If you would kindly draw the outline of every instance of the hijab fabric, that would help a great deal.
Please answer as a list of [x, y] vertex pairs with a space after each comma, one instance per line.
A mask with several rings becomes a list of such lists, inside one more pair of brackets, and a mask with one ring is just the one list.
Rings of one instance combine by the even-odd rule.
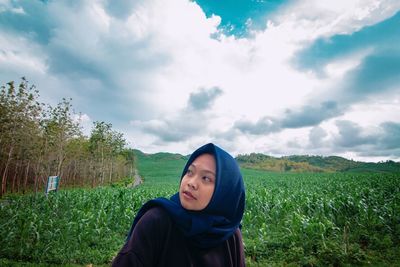
[[135, 226], [141, 217], [151, 208], [157, 206], [164, 208], [184, 235], [189, 238], [194, 245], [200, 248], [210, 248], [218, 245], [226, 240], [232, 235], [240, 225], [243, 215], [245, 203], [245, 190], [241, 173], [238, 165], [234, 158], [225, 151], [212, 143], [209, 143], [199, 148], [192, 153], [184, 168], [181, 177], [181, 181], [192, 162], [199, 156], [206, 153], [214, 155], [216, 162], [216, 176], [214, 192], [208, 205], [202, 211], [190, 211], [183, 208], [180, 202], [179, 196], [179, 192], [173, 195], [170, 199], [162, 198], [157, 198], [149, 201], [142, 206], [135, 218], [127, 238], [129, 240]]

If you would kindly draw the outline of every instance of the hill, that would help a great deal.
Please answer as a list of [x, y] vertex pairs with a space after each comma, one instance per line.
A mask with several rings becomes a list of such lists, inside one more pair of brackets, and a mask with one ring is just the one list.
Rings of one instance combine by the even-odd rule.
[[248, 155], [238, 155], [236, 158], [241, 167], [253, 169], [266, 170], [270, 171], [287, 172], [289, 171], [294, 172], [322, 172], [325, 170], [318, 166], [311, 165], [310, 163], [303, 161], [296, 162], [290, 160], [286, 158], [277, 158], [258, 153], [252, 153]]
[[[241, 167], [245, 168], [263, 170], [281, 172], [375, 172], [396, 173], [400, 173], [400, 162], [388, 161], [375, 163], [371, 162], [362, 162], [350, 160], [337, 156], [325, 156], [295, 155], [280, 157], [274, 157], [259, 153], [250, 153], [252, 154], [239, 155], [235, 158]], [[167, 166], [171, 168], [171, 176], [179, 175], [175, 168], [181, 171], [189, 156], [174, 153], [162, 152], [151, 154], [144, 153], [139, 150], [133, 150], [138, 160], [138, 168], [152, 168], [150, 163], [161, 162], [169, 164], [161, 166]], [[158, 172], [156, 169], [152, 172]]]
[[185, 164], [189, 157], [183, 155], [164, 152], [161, 152], [153, 154], [146, 154], [139, 150], [134, 150], [136, 158], [136, 162], [138, 170], [144, 181], [150, 184], [155, 182], [159, 184], [161, 183], [170, 184], [174, 184], [179, 183], [179, 178], [181, 175], [182, 170]]
[[294, 155], [277, 158], [257, 153], [253, 153], [246, 155], [238, 155], [236, 158], [239, 163], [242, 167], [256, 169], [275, 171], [306, 172], [377, 172], [400, 173], [400, 162], [388, 161], [375, 163], [371, 162], [362, 162], [350, 160], [337, 156], [326, 156]]

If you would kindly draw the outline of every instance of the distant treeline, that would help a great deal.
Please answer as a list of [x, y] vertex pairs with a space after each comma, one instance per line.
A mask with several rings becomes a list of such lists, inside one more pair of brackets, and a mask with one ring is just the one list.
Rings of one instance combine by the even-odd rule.
[[376, 163], [368, 162], [361, 162], [350, 160], [336, 156], [329, 156], [325, 157], [321, 156], [299, 155], [287, 156], [278, 158], [258, 153], [250, 153], [252, 154], [238, 155], [236, 159], [242, 167], [265, 170], [276, 171], [303, 172], [396, 172], [400, 172], [400, 163], [392, 161], [388, 161]]
[[[235, 158], [241, 167], [245, 168], [263, 170], [277, 172], [377, 172], [400, 173], [400, 163], [389, 160], [389, 161], [374, 163], [370, 162], [361, 162], [350, 160], [337, 156], [327, 156], [295, 155], [282, 157], [278, 158], [259, 153], [253, 153], [249, 154], [239, 154]], [[184, 155], [163, 152], [152, 154], [147, 154], [135, 149], [133, 153], [138, 157], [139, 161], [145, 159], [157, 162], [164, 161], [187, 160], [190, 155]]]
[[42, 190], [45, 185], [47, 177], [53, 175], [61, 176], [61, 185], [76, 186], [96, 186], [116, 181], [132, 174], [134, 165], [134, 154], [132, 150], [126, 148], [126, 142], [122, 133], [113, 130], [110, 123], [95, 121], [89, 137], [83, 135], [80, 124], [80, 116], [73, 112], [70, 100], [64, 99], [55, 107], [38, 102], [39, 91], [23, 77], [18, 85], [13, 81], [1, 86], [0, 91], [0, 164], [1, 186], [0, 197], [9, 192], [21, 192]]

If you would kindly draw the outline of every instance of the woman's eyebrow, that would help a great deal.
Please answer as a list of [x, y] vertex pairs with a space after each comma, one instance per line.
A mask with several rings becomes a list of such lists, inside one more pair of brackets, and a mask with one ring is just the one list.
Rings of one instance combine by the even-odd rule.
[[216, 176], [216, 175], [213, 171], [207, 170], [203, 170], [204, 172], [214, 175], [212, 176]]
[[[216, 176], [215, 172], [211, 170], [205, 169], [204, 169], [201, 171], [209, 173], [215, 176]], [[189, 167], [191, 167], [191, 166], [195, 168], [196, 170], [196, 165], [192, 163]]]
[[191, 164], [190, 164], [188, 168], [193, 167], [191, 168], [196, 168], [196, 167], [193, 163]]

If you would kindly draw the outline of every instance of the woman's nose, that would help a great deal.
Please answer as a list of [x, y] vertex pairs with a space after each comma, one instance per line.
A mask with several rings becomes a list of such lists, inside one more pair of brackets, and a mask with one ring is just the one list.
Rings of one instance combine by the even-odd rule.
[[191, 177], [193, 178], [189, 181], [188, 182], [188, 186], [193, 189], [196, 190], [198, 187], [196, 177]]

